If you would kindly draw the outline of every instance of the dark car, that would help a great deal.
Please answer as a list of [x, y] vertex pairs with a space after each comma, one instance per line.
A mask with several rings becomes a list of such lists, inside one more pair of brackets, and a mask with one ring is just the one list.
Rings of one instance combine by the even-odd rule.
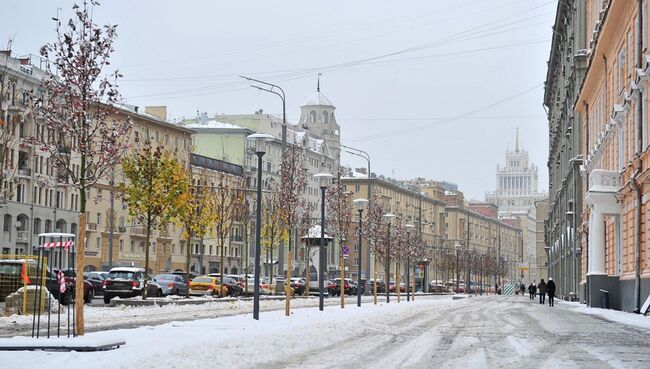
[[365, 294], [366, 285], [366, 281], [362, 278], [359, 282], [355, 281], [351, 282], [351, 294], [353, 295], [357, 295], [357, 290], [360, 290], [361, 295]]
[[181, 296], [186, 294], [188, 290], [188, 284], [185, 282], [185, 278], [181, 276], [173, 274], [159, 274], [154, 277], [155, 282], [160, 285], [162, 292], [163, 296], [173, 295], [177, 295]]
[[[84, 302], [88, 303], [92, 302], [95, 295], [95, 289], [92, 284], [92, 283], [85, 279], [84, 280]], [[74, 286], [76, 279], [76, 270], [70, 269], [63, 269], [62, 272], [64, 276], [66, 282], [70, 283]], [[57, 269], [52, 269], [55, 275], [60, 271]], [[73, 297], [75, 289], [73, 288]]]
[[[0, 260], [0, 302], [5, 300], [7, 296], [15, 292], [24, 285], [21, 276], [24, 260], [19, 258], [18, 260]], [[47, 289], [53, 297], [65, 305], [69, 304], [72, 300], [73, 296], [74, 285], [68, 281], [65, 281], [66, 287], [64, 294], [60, 292], [60, 284], [55, 274], [48, 269], [43, 273], [45, 276], [45, 285]], [[36, 276], [37, 268], [35, 260], [27, 260], [27, 273], [30, 279], [29, 285], [34, 285], [38, 282]]]
[[[128, 298], [144, 295], [144, 283], [146, 274], [143, 268], [131, 267], [116, 267], [110, 271], [104, 283], [104, 301], [107, 305], [113, 297]], [[152, 280], [147, 280], [147, 296], [154, 296], [158, 297], [162, 296], [162, 290], [159, 284]]]
[[108, 272], [102, 271], [95, 271], [91, 272], [84, 272], [84, 279], [91, 283], [94, 289], [95, 295], [103, 295], [103, 283], [107, 276], [108, 276]]
[[[341, 294], [340, 286], [341, 282], [341, 278], [337, 278], [331, 281], [333, 282], [327, 287], [329, 295], [333, 296], [337, 296]], [[350, 280], [346, 278], [344, 281], [343, 293], [346, 294], [351, 295], [351, 285]]]
[[367, 288], [369, 289], [370, 293], [374, 294], [374, 288], [375, 282], [377, 285], [377, 293], [385, 293], [386, 290], [384, 281], [380, 280], [379, 281], [370, 280], [367, 284]]
[[228, 291], [228, 295], [233, 296], [240, 296], [242, 295], [244, 291], [243, 289], [236, 280], [230, 277], [225, 277], [223, 281], [223, 284], [227, 287]]

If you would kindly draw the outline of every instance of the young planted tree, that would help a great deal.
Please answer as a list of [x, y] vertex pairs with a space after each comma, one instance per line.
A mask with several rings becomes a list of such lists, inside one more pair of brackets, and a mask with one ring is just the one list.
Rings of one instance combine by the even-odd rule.
[[[48, 64], [43, 84], [45, 95], [39, 110], [43, 122], [37, 136], [43, 150], [49, 153], [60, 180], [78, 190], [80, 203], [79, 216], [79, 234], [76, 240], [77, 269], [76, 286], [76, 296], [83, 296], [86, 213], [87, 190], [99, 181], [104, 179], [114, 166], [120, 163], [126, 151], [131, 122], [129, 118], [118, 114], [113, 106], [120, 99], [117, 81], [121, 76], [118, 71], [108, 71], [116, 34], [116, 25], [108, 25], [101, 27], [93, 23], [92, 16], [93, 7], [99, 4], [95, 0], [83, 1], [82, 6], [73, 5], [75, 16], [64, 24], [56, 18], [56, 41], [41, 47], [40, 54], [53, 62]], [[77, 335], [84, 334], [83, 299], [76, 298]]]
[[273, 279], [274, 275], [273, 270], [273, 255], [281, 241], [287, 241], [287, 230], [283, 226], [280, 219], [277, 215], [280, 209], [279, 196], [276, 192], [270, 192], [265, 195], [264, 200], [264, 205], [262, 217], [263, 224], [261, 230], [261, 245], [266, 254], [267, 264], [269, 267], [270, 284], [273, 285]]
[[374, 258], [374, 264], [373, 268], [374, 272], [374, 279], [373, 288], [374, 304], [377, 304], [378, 263], [379, 259], [384, 259], [386, 250], [384, 244], [387, 232], [387, 228], [384, 223], [383, 218], [385, 211], [381, 202], [381, 198], [377, 195], [375, 195], [367, 211], [367, 218], [365, 226], [363, 230], [364, 237], [367, 241]]
[[390, 257], [395, 263], [395, 286], [397, 297], [397, 302], [400, 303], [401, 281], [401, 275], [402, 263], [406, 255], [407, 233], [405, 226], [401, 219], [396, 218], [391, 227], [390, 239], [391, 245], [390, 249], [391, 253]]
[[[296, 238], [300, 235], [308, 235], [309, 231], [311, 227], [311, 215], [314, 209], [314, 206], [307, 203], [302, 209], [299, 219]], [[310, 266], [311, 257], [315, 255], [315, 248], [310, 246], [306, 240], [304, 243], [304, 248], [303, 259], [305, 263], [305, 270], [304, 272], [306, 285], [305, 290], [309, 297], [310, 281], [311, 277]]]
[[292, 268], [292, 243], [294, 242], [295, 230], [298, 224], [300, 215], [306, 203], [304, 196], [307, 181], [306, 176], [307, 172], [304, 166], [304, 153], [301, 147], [297, 145], [291, 145], [285, 149], [285, 154], [281, 162], [280, 175], [280, 187], [279, 192], [280, 210], [279, 214], [284, 227], [288, 232], [287, 236], [288, 252], [288, 260], [285, 291], [286, 298], [285, 313], [286, 317], [290, 315], [290, 297], [291, 291], [290, 284]]
[[[174, 220], [185, 211], [191, 199], [191, 184], [186, 169], [169, 153], [160, 146], [153, 148], [150, 142], [146, 141], [142, 147], [124, 159], [122, 167], [126, 183], [121, 183], [118, 187], [124, 194], [124, 201], [128, 204], [129, 215], [135, 219], [146, 228], [145, 259], [145, 270], [149, 274], [150, 245], [151, 231]], [[143, 299], [147, 298], [147, 278], [145, 278], [143, 293]]]
[[327, 189], [326, 200], [327, 218], [328, 230], [338, 243], [340, 250], [340, 257], [339, 259], [341, 275], [340, 295], [341, 299], [341, 308], [344, 308], [344, 291], [345, 263], [344, 250], [346, 239], [349, 234], [350, 227], [352, 220], [352, 202], [348, 194], [345, 190], [345, 186], [341, 180], [343, 175], [342, 170], [339, 169], [334, 179], [334, 184]]
[[217, 248], [220, 250], [220, 284], [224, 286], [225, 268], [225, 247], [233, 225], [237, 222], [239, 210], [244, 199], [244, 192], [240, 187], [239, 178], [222, 173], [216, 174], [215, 189], [212, 194], [214, 201], [216, 216], [215, 230], [214, 234]]
[[239, 224], [241, 224], [243, 244], [245, 245], [244, 262], [244, 269], [245, 281], [244, 294], [248, 295], [249, 292], [248, 287], [248, 280], [250, 271], [249, 264], [251, 233], [253, 229], [253, 222], [254, 218], [249, 197], [244, 194], [243, 202], [241, 201], [238, 208], [236, 217]]
[[[192, 237], [202, 238], [210, 234], [213, 230], [213, 226], [217, 220], [214, 198], [208, 185], [208, 178], [207, 171], [201, 170], [192, 185], [191, 190], [182, 210], [178, 212], [176, 221], [184, 227], [183, 236], [187, 240], [186, 255], [186, 280], [190, 281], [190, 274], [191, 248], [190, 246]], [[189, 287], [186, 292], [186, 298], [189, 298]]]

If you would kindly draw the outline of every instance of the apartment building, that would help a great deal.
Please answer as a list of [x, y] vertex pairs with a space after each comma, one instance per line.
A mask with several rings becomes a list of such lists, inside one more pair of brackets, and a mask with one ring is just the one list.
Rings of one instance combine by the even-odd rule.
[[582, 266], [588, 271], [582, 282], [587, 303], [592, 306], [605, 306], [626, 311], [638, 310], [650, 293], [650, 261], [647, 214], [649, 158], [647, 81], [650, 70], [648, 54], [648, 1], [604, 0], [586, 0], [587, 34], [592, 36], [588, 46], [588, 56], [586, 73], [575, 104], [576, 113], [584, 117], [580, 128], [585, 142], [582, 146], [584, 207], [582, 215], [583, 245]]

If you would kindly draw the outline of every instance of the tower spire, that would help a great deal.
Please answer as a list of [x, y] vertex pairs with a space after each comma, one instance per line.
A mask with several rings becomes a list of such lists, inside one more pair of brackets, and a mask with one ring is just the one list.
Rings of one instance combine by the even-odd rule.
[[323, 73], [318, 73], [317, 86], [317, 92], [320, 92], [320, 77], [322, 74]]
[[515, 152], [519, 152], [520, 151], [519, 144], [519, 129], [517, 126], [516, 131], [516, 139], [515, 148]]

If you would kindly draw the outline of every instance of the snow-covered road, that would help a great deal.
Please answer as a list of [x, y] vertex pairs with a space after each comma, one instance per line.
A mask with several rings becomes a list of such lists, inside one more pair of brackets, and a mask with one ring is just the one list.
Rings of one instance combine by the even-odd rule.
[[322, 313], [316, 308], [295, 309], [292, 318], [284, 317], [283, 311], [263, 312], [259, 321], [254, 321], [249, 314], [160, 325], [92, 333], [88, 335], [123, 337], [128, 344], [117, 350], [94, 353], [29, 352], [0, 353], [0, 362], [8, 368], [116, 368], [300, 368], [571, 368], [650, 368], [650, 356], [647, 348], [650, 329], [642, 323], [635, 326], [612, 322], [598, 315], [586, 314], [577, 305], [558, 302], [554, 308], [540, 305], [520, 296], [490, 296], [452, 301], [451, 297], [419, 298], [416, 302], [373, 306], [365, 303], [361, 309], [350, 305], [345, 310], [329, 305]]

